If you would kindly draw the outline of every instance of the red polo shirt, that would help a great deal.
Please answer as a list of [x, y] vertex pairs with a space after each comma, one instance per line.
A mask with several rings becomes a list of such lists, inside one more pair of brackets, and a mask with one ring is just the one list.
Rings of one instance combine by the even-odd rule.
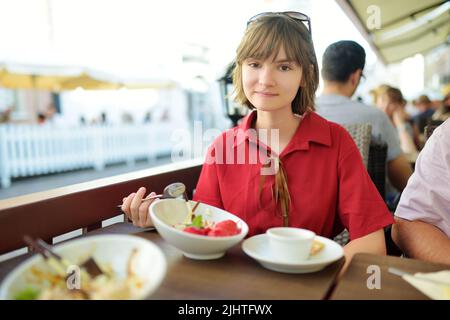
[[[291, 200], [289, 215], [289, 226], [309, 229], [322, 236], [332, 238], [341, 232], [344, 228], [348, 228], [351, 240], [364, 236], [395, 222], [365, 169], [360, 153], [353, 140], [344, 128], [321, 117], [312, 111], [304, 116], [290, 142], [279, 156], [286, 173]], [[209, 149], [197, 186], [194, 199], [226, 210], [245, 220], [249, 226], [249, 236], [265, 232], [267, 228], [284, 225], [281, 212], [272, 196], [272, 191], [275, 181], [275, 175], [267, 175], [259, 197], [262, 161], [258, 159], [265, 159], [264, 154], [258, 156], [255, 162], [254, 150], [265, 151], [267, 147], [255, 139], [251, 129], [256, 116], [256, 111], [244, 118], [241, 124], [225, 132], [215, 140]]]

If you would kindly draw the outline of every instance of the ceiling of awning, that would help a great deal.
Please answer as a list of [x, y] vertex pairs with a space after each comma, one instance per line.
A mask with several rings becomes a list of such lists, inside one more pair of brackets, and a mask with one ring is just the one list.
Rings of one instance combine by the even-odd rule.
[[[436, 47], [450, 44], [450, 1], [436, 0], [335, 0], [366, 39], [381, 60], [386, 64], [398, 62], [417, 53], [426, 53]], [[380, 22], [378, 26], [376, 21]]]

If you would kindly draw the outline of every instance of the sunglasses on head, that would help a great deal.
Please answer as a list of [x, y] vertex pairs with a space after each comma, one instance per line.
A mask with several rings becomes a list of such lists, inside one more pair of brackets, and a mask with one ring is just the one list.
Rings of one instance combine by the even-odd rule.
[[250, 18], [247, 23], [247, 27], [253, 22], [263, 17], [270, 16], [283, 15], [288, 17], [297, 21], [300, 21], [305, 24], [310, 34], [311, 34], [311, 23], [310, 18], [306, 15], [302, 13], [293, 11], [288, 11], [286, 12], [267, 12], [258, 14]]

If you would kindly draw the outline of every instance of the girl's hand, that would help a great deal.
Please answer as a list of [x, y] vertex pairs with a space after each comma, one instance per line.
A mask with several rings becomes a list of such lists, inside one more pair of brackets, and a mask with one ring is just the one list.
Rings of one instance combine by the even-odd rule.
[[[127, 218], [131, 220], [135, 226], [142, 227], [142, 228], [147, 227], [154, 226], [150, 218], [148, 213], [148, 209], [150, 205], [155, 199], [151, 200], [142, 202], [145, 197], [146, 187], [142, 187], [135, 193], [133, 193], [123, 199], [122, 210], [125, 214]], [[150, 195], [156, 195], [153, 191]]]

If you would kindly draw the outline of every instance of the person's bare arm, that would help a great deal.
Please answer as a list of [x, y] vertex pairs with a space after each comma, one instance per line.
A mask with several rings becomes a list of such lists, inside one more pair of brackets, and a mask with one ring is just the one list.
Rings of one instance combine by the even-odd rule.
[[382, 228], [363, 237], [350, 241], [344, 248], [345, 259], [345, 263], [340, 273], [343, 274], [347, 268], [353, 256], [357, 253], [371, 253], [379, 255], [386, 255], [386, 250], [384, 232]]
[[408, 131], [407, 127], [409, 126], [408, 121], [408, 117], [402, 105], [399, 105], [393, 113], [392, 116], [392, 120], [397, 130], [399, 136], [401, 148], [406, 154], [411, 156], [417, 158], [418, 151], [412, 137]]
[[396, 218], [396, 223], [392, 227], [392, 239], [396, 244], [408, 257], [438, 263], [450, 264], [450, 239], [438, 228], [432, 225], [419, 220], [411, 221], [405, 220], [400, 218]]
[[388, 162], [387, 165], [388, 176], [390, 181], [395, 188], [401, 191], [406, 187], [408, 180], [412, 173], [412, 169], [410, 164], [406, 156], [402, 154], [396, 158]]
[[406, 128], [402, 127], [398, 127], [399, 137], [402, 150], [407, 154], [417, 157], [418, 152], [413, 140], [407, 131]]

